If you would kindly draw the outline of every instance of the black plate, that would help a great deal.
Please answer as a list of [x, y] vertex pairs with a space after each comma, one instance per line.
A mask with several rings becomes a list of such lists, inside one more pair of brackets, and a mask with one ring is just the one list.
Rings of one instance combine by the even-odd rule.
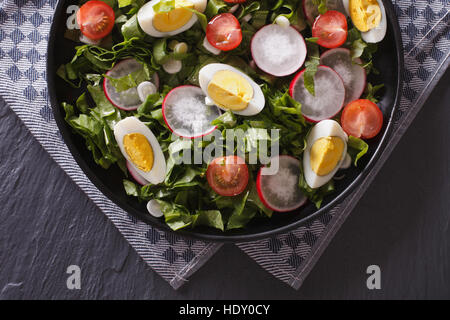
[[[399, 27], [392, 3], [387, 0], [383, 0], [388, 18], [388, 28], [386, 37], [380, 45], [374, 61], [375, 67], [379, 69], [381, 74], [375, 77], [369, 75], [369, 81], [375, 84], [384, 83], [385, 87], [382, 99], [379, 104], [384, 114], [384, 124], [381, 135], [370, 141], [370, 151], [360, 162], [358, 168], [349, 169], [344, 179], [336, 183], [336, 192], [325, 199], [321, 209], [317, 210], [313, 204], [309, 203], [296, 212], [279, 214], [274, 214], [271, 219], [254, 219], [244, 229], [230, 231], [223, 233], [210, 228], [200, 228], [176, 231], [178, 234], [210, 241], [231, 242], [242, 242], [270, 236], [299, 226], [320, 214], [330, 209], [347, 195], [354, 188], [358, 186], [374, 165], [391, 133], [391, 119], [400, 99], [401, 81], [400, 77], [403, 69], [403, 57], [401, 37]], [[118, 168], [103, 169], [94, 162], [81, 137], [73, 133], [65, 121], [61, 102], [65, 101], [72, 102], [81, 94], [80, 90], [73, 89], [56, 75], [56, 70], [61, 64], [66, 63], [74, 56], [74, 43], [64, 38], [67, 17], [66, 8], [76, 1], [62, 0], [58, 2], [49, 36], [47, 68], [49, 95], [55, 119], [62, 135], [70, 151], [81, 168], [94, 185], [110, 199], [127, 212], [147, 223], [162, 230], [173, 232], [163, 221], [150, 216], [147, 212], [144, 204], [139, 204], [137, 200], [125, 194], [122, 183], [123, 175]]]

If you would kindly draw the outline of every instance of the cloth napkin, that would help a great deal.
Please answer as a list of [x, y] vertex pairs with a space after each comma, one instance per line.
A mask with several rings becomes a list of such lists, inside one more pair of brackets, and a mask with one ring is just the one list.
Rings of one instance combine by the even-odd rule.
[[[220, 244], [189, 239], [153, 228], [123, 211], [101, 193], [90, 181], [78, 166], [66, 146], [54, 120], [48, 97], [45, 66], [48, 35], [57, 0], [0, 0], [0, 95], [22, 120], [48, 153], [97, 206], [101, 209], [140, 256], [150, 266], [176, 289], [188, 281], [189, 277], [204, 264], [221, 248]], [[450, 0], [428, 0], [406, 1], [393, 0], [393, 4], [400, 24], [404, 46], [405, 70], [402, 76], [404, 84], [400, 106], [395, 114], [393, 134], [376, 165], [360, 186], [334, 208], [295, 230], [263, 240], [236, 244], [241, 249], [275, 277], [298, 289], [324, 250], [377, 173], [417, 113], [438, 80], [448, 66], [450, 46], [449, 18]]]

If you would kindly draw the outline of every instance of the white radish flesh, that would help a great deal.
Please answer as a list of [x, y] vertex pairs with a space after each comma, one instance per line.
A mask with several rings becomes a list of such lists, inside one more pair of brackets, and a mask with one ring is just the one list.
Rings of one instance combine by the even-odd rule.
[[[106, 76], [103, 83], [103, 87], [105, 95], [110, 102], [118, 108], [124, 110], [129, 111], [136, 110], [142, 103], [136, 86], [125, 91], [117, 92], [115, 88]], [[143, 68], [143, 65], [134, 59], [127, 59], [121, 61], [115, 65], [112, 69], [107, 72], [106, 75], [112, 78], [120, 78], [139, 70]], [[155, 86], [157, 91], [159, 84], [159, 78], [156, 72], [152, 75], [152, 81]]]
[[304, 71], [300, 72], [293, 80], [291, 83], [290, 90], [291, 95], [294, 99], [302, 104], [302, 115], [309, 121], [316, 122], [334, 117], [343, 107], [345, 98], [345, 89], [343, 81], [337, 73], [329, 67], [323, 66], [319, 66], [315, 75], [314, 80], [315, 95], [313, 96], [304, 85]]
[[359, 58], [354, 61], [353, 62], [350, 54], [350, 50], [345, 48], [337, 48], [335, 49], [331, 49], [323, 53], [320, 59], [320, 63], [331, 68], [339, 74], [344, 84], [346, 92], [344, 105], [361, 97], [366, 85], [366, 70], [361, 66], [362, 62]]
[[206, 96], [200, 88], [195, 86], [185, 85], [175, 88], [169, 92], [163, 102], [162, 110], [164, 119], [167, 125], [171, 131], [180, 136], [188, 138], [194, 138], [203, 136], [210, 133], [215, 130], [216, 126], [212, 126], [210, 123], [220, 115], [220, 112], [216, 105], [209, 106], [205, 104], [205, 100]]
[[251, 51], [253, 59], [258, 67], [265, 72], [272, 75], [280, 77], [290, 75], [299, 69], [303, 64], [305, 60], [307, 51], [305, 42], [301, 34], [294, 27], [283, 27], [277, 24], [271, 24], [262, 28], [253, 36], [251, 44]]
[[265, 175], [261, 174], [261, 168], [257, 178], [257, 189], [259, 197], [265, 206], [272, 210], [280, 212], [286, 212], [296, 210], [305, 203], [307, 199], [299, 187], [299, 177], [301, 173], [300, 161], [293, 157], [285, 155], [278, 156], [278, 169], [277, 173], [270, 175]]

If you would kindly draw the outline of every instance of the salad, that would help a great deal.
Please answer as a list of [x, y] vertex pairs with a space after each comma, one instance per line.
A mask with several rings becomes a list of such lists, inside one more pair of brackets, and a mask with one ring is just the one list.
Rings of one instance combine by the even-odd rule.
[[310, 200], [318, 209], [350, 166], [356, 166], [369, 147], [367, 142], [382, 130], [383, 114], [377, 105], [379, 91], [384, 84], [369, 84], [366, 76], [379, 73], [371, 60], [386, 33], [387, 19], [381, 0], [150, 0], [82, 0], [74, 16], [76, 28], [67, 29], [65, 37], [78, 43], [72, 60], [58, 68], [57, 74], [72, 86], [84, 90], [77, 100], [62, 103], [66, 121], [77, 135], [82, 136], [100, 170], [116, 166], [122, 170], [124, 193], [146, 204], [149, 214], [164, 220], [172, 230], [205, 226], [225, 231], [244, 227], [253, 219], [269, 219], [272, 215], [297, 210]]

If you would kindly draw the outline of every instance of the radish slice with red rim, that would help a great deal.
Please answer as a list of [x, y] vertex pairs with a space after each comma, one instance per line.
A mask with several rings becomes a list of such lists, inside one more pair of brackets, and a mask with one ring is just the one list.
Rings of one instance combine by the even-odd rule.
[[366, 70], [361, 66], [362, 62], [359, 58], [354, 61], [353, 62], [350, 54], [350, 50], [345, 48], [337, 48], [328, 50], [321, 55], [320, 59], [320, 63], [331, 68], [339, 74], [344, 84], [346, 92], [344, 106], [350, 102], [360, 98], [366, 86]]
[[257, 178], [257, 191], [261, 200], [266, 207], [274, 211], [283, 212], [292, 211], [299, 208], [307, 201], [307, 197], [302, 192], [299, 186], [299, 177], [301, 173], [301, 165], [299, 160], [291, 156], [286, 155], [278, 156], [278, 170], [275, 174], [267, 175], [261, 174], [264, 167], [260, 169]]
[[149, 181], [148, 181], [138, 173], [136, 169], [133, 167], [129, 161], [126, 161], [126, 165], [128, 170], [135, 181], [137, 182], [141, 185], [146, 185], [150, 183]]
[[251, 51], [253, 59], [258, 67], [265, 72], [272, 75], [280, 77], [289, 75], [297, 71], [303, 64], [305, 60], [307, 51], [306, 45], [302, 35], [294, 27], [285, 27], [275, 24], [265, 26], [257, 31], [253, 37], [251, 43]]
[[[136, 110], [142, 103], [137, 90], [137, 87], [134, 87], [127, 90], [121, 92], [117, 92], [115, 88], [109, 79], [105, 77], [103, 84], [104, 93], [107, 98], [112, 104], [118, 108], [123, 110], [128, 111]], [[143, 65], [134, 59], [130, 58], [130, 59], [123, 60], [118, 63], [110, 70], [105, 74], [112, 78], [120, 78], [125, 76], [131, 73], [139, 70], [143, 68]], [[156, 72], [152, 75], [152, 82], [157, 89], [159, 85], [159, 78]]]
[[337, 115], [344, 105], [345, 95], [345, 89], [344, 84], [340, 76], [332, 69], [326, 66], [320, 65], [317, 69], [314, 79], [315, 96], [314, 96], [308, 91], [304, 85], [304, 80], [303, 75], [305, 70], [300, 71], [292, 81], [289, 88], [291, 97], [302, 104], [301, 111], [306, 120], [313, 122], [318, 122], [322, 120], [329, 119]]
[[[319, 14], [318, 10], [318, 6], [313, 3], [313, 0], [303, 0], [303, 9], [306, 19], [312, 24], [316, 18]], [[342, 1], [343, 0], [327, 0], [326, 5], [328, 10], [335, 10], [340, 12], [347, 16], [348, 16], [348, 14]]]
[[217, 106], [213, 105], [205, 105], [205, 99], [206, 97], [201, 88], [190, 85], [184, 85], [172, 89], [166, 96], [162, 105], [162, 111], [165, 123], [173, 133], [179, 136], [187, 138], [197, 138], [208, 134], [215, 130], [216, 126], [211, 125], [211, 122], [221, 114]]

